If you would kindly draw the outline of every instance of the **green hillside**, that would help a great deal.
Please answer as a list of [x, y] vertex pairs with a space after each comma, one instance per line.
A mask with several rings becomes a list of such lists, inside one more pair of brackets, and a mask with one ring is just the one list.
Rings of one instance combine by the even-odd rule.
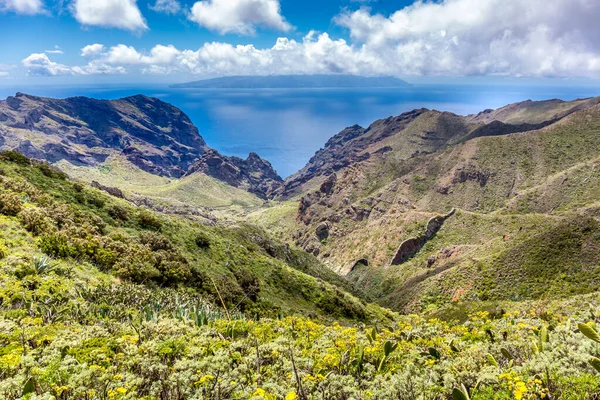
[[1, 264], [24, 277], [29, 274], [36, 257], [52, 257], [57, 269], [66, 270], [87, 281], [86, 286], [120, 281], [146, 285], [151, 288], [170, 288], [208, 298], [211, 302], [225, 305], [250, 315], [275, 315], [301, 312], [313, 316], [369, 320], [377, 309], [342, 291], [337, 287], [349, 286], [344, 280], [320, 265], [314, 258], [277, 242], [261, 229], [243, 223], [229, 226], [218, 224], [211, 226], [200, 224], [193, 219], [156, 214], [82, 184], [69, 181], [63, 173], [45, 164], [33, 163], [16, 152], [1, 153], [2, 187], [0, 200], [3, 228], [3, 248], [6, 252]]

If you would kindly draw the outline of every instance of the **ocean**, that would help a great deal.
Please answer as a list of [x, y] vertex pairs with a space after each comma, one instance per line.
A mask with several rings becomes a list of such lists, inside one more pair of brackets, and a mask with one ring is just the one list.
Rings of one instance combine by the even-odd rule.
[[537, 85], [524, 86], [467, 84], [461, 85], [416, 85], [408, 88], [392, 89], [176, 89], [163, 85], [147, 85], [57, 86], [43, 85], [32, 87], [0, 87], [0, 100], [18, 91], [34, 95], [54, 97], [86, 96], [103, 99], [114, 99], [136, 94], [157, 97], [182, 109], [196, 125], [207, 144], [224, 154], [245, 158], [252, 151], [269, 160], [281, 176], [285, 177], [300, 169], [329, 138], [348, 126], [358, 124], [365, 127], [374, 121], [422, 107], [465, 115], [523, 100], [543, 100], [557, 98], [569, 100], [600, 95], [600, 86], [569, 85], [563, 84], [559, 86]]

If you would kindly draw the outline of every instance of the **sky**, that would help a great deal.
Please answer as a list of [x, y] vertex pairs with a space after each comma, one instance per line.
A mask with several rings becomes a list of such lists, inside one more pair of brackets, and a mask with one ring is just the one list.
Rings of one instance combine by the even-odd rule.
[[394, 0], [24, 0], [0, 0], [0, 83], [41, 82], [172, 82], [232, 75], [339, 73], [373, 76], [393, 76], [410, 79], [435, 79], [440, 77], [588, 79], [600, 77], [600, 0], [450, 0], [428, 1]]

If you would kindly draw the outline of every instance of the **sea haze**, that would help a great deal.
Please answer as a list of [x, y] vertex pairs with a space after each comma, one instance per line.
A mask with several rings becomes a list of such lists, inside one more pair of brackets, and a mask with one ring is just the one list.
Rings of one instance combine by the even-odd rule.
[[567, 100], [600, 95], [600, 86], [561, 86], [453, 85], [417, 85], [405, 88], [318, 89], [177, 89], [162, 85], [137, 87], [105, 86], [64, 86], [0, 87], [0, 99], [19, 91], [34, 95], [54, 97], [86, 96], [104, 99], [113, 99], [136, 94], [158, 97], [180, 108], [188, 114], [210, 146], [227, 155], [233, 155], [245, 158], [251, 150], [270, 161], [281, 176], [285, 177], [300, 169], [327, 140], [345, 127], [356, 124], [367, 126], [375, 120], [423, 107], [462, 114], [468, 114], [528, 99], [541, 100], [556, 98]]

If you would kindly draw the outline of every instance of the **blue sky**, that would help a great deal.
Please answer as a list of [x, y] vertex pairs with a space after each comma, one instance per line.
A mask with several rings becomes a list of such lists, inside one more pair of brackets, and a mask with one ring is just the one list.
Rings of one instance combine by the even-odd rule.
[[227, 75], [259, 75], [283, 73], [347, 73], [365, 75], [390, 75], [413, 79], [461, 77], [599, 78], [600, 67], [600, 2], [595, 0], [450, 0], [415, 2], [408, 0], [202, 0], [0, 0], [0, 82], [18, 82], [177, 81]]

